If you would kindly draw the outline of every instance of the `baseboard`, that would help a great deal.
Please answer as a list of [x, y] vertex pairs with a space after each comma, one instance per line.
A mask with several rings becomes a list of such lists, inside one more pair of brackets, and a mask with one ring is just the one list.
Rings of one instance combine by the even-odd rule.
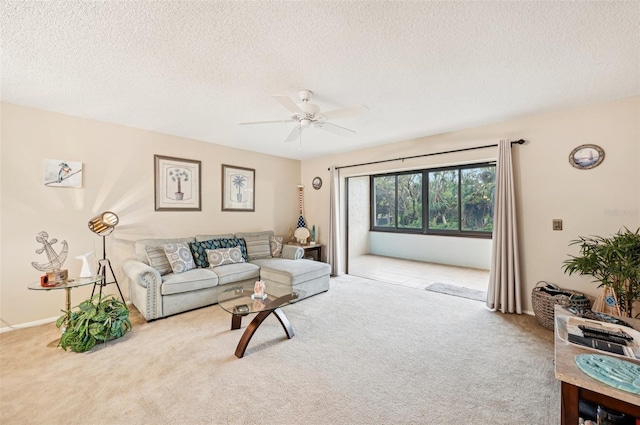
[[[47, 318], [21, 324], [0, 328], [0, 334], [6, 332], [27, 328], [35, 326], [38, 326], [51, 323], [55, 323], [60, 316], [55, 317]], [[125, 303], [130, 310], [133, 306], [130, 301], [126, 300]]]
[[39, 320], [11, 326], [0, 328], [0, 333], [26, 328], [43, 325], [43, 324], [47, 324], [56, 322], [59, 316], [55, 316], [57, 317], [53, 317]]

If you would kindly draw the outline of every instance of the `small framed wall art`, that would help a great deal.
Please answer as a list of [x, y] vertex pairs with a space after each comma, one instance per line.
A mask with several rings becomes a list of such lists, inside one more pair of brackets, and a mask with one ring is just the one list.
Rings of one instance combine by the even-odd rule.
[[569, 156], [569, 163], [574, 167], [580, 169], [591, 169], [596, 167], [603, 162], [605, 155], [604, 150], [599, 146], [592, 144], [585, 144], [579, 146], [572, 150]]
[[158, 155], [154, 155], [155, 187], [155, 211], [201, 211], [201, 161], [177, 158]]
[[82, 179], [83, 163], [74, 161], [51, 159], [45, 159], [43, 162], [43, 167], [44, 185], [48, 187], [67, 187], [82, 188]]
[[253, 169], [222, 164], [222, 211], [247, 211], [251, 212], [255, 211], [255, 170]]

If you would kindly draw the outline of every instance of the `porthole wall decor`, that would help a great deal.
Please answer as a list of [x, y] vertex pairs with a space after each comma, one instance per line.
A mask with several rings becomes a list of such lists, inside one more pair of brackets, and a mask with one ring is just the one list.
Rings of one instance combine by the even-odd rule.
[[573, 149], [569, 156], [569, 161], [572, 166], [579, 169], [591, 169], [596, 167], [603, 162], [605, 155], [604, 150], [599, 146], [592, 144], [584, 144]]
[[312, 182], [312, 184], [313, 188], [317, 190], [321, 188], [322, 186], [322, 179], [319, 177], [315, 177]]

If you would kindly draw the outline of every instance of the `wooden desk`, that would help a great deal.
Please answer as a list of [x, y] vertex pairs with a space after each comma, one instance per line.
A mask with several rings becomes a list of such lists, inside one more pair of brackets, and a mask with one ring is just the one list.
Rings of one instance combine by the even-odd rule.
[[[579, 354], [596, 353], [594, 350], [584, 349], [561, 340], [555, 330], [555, 377], [561, 381], [561, 425], [577, 425], [579, 418], [578, 405], [579, 399], [640, 419], [640, 396], [614, 388], [592, 378], [580, 370], [575, 362], [575, 356]], [[636, 329], [640, 329], [640, 320], [621, 318]], [[560, 306], [555, 305], [555, 315], [571, 315]], [[624, 358], [623, 359], [640, 364], [640, 361]]]

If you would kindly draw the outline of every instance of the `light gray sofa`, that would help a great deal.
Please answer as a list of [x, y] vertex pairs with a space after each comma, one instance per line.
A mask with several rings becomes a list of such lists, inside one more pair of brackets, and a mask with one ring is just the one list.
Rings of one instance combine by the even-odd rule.
[[147, 247], [160, 247], [166, 244], [202, 242], [214, 239], [252, 239], [274, 236], [272, 231], [214, 235], [198, 235], [194, 237], [174, 239], [144, 239], [135, 242], [135, 258], [124, 260], [123, 271], [128, 276], [131, 301], [148, 322], [153, 320], [217, 303], [218, 295], [233, 286], [248, 283], [252, 284], [259, 280], [265, 281], [268, 289], [271, 282], [288, 285], [305, 293], [298, 300], [329, 290], [330, 266], [325, 263], [303, 259], [304, 249], [290, 245], [282, 244], [282, 257], [253, 259], [246, 262], [207, 268], [197, 268], [178, 274], [171, 272], [163, 275], [155, 268], [150, 265]]

